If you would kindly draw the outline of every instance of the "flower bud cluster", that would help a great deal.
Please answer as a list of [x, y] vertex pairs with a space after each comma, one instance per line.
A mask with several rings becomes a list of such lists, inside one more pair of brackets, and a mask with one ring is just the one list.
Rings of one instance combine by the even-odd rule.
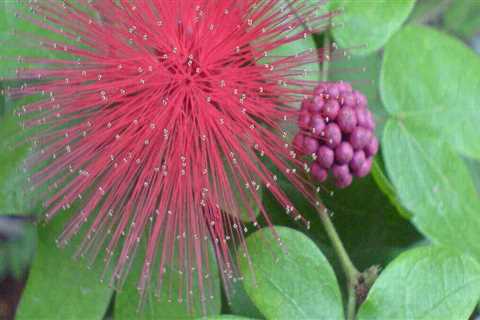
[[379, 143], [375, 135], [375, 122], [372, 114], [369, 110], [366, 97], [358, 91], [352, 89], [351, 85], [345, 82], [324, 82], [315, 88], [313, 98], [304, 100], [301, 107], [300, 115], [297, 122], [300, 130], [294, 138], [293, 144], [302, 154], [311, 155], [315, 159], [311, 166], [311, 175], [320, 182], [324, 182], [328, 178], [329, 171], [333, 175], [336, 185], [340, 188], [344, 188], [350, 185], [354, 177], [364, 177], [370, 172], [373, 158], [378, 151]]

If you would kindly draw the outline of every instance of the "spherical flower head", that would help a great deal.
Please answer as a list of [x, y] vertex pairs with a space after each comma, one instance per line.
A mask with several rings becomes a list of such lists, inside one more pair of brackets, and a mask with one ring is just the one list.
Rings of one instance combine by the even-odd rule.
[[294, 144], [298, 151], [305, 155], [313, 155], [314, 161], [311, 167], [311, 174], [314, 179], [323, 183], [328, 177], [328, 171], [330, 171], [338, 188], [344, 188], [350, 185], [354, 177], [364, 177], [370, 172], [373, 158], [378, 151], [379, 143], [375, 135], [375, 122], [372, 114], [369, 110], [366, 97], [360, 92], [352, 89], [351, 85], [345, 82], [323, 82], [314, 89], [313, 97], [303, 101], [297, 123], [300, 130], [294, 138]]
[[[216, 259], [228, 291], [228, 282], [237, 276], [234, 253], [249, 257], [244, 240], [248, 222], [259, 229], [256, 207], [269, 225], [268, 215], [262, 204], [260, 192], [266, 188], [284, 206], [288, 215], [307, 224], [277, 182], [278, 178], [265, 163], [270, 162], [312, 203], [316, 202], [315, 191], [301, 173], [304, 164], [297, 156], [286, 128], [295, 123], [298, 111], [294, 108], [314, 87], [316, 83], [299, 78], [308, 64], [319, 63], [319, 54], [311, 50], [284, 55], [272, 53], [277, 49], [328, 27], [329, 14], [317, 14], [317, 5], [295, 0], [286, 4], [282, 1], [210, 1], [190, 0], [113, 1], [40, 1], [31, 3], [31, 13], [22, 17], [41, 27], [56, 33], [55, 40], [44, 38], [29, 42], [49, 51], [69, 54], [72, 58], [20, 57], [29, 67], [17, 69], [18, 78], [37, 80], [10, 91], [11, 96], [32, 96], [40, 98], [18, 110], [27, 130], [32, 129], [32, 139], [37, 151], [32, 159], [32, 185], [48, 191], [44, 203], [46, 220], [52, 219], [66, 208], [79, 206], [57, 242], [63, 246], [82, 229], [87, 233], [78, 253], [94, 258], [104, 250], [108, 269], [113, 269], [111, 285], [121, 285], [136, 252], [145, 263], [138, 287], [142, 294], [150, 287], [162, 288], [165, 269], [174, 264], [185, 279], [198, 278], [202, 302], [210, 295], [205, 262], [211, 254]], [[340, 142], [339, 126], [317, 115], [312, 122], [319, 133], [327, 125], [336, 144]], [[312, 153], [322, 144], [317, 135], [293, 142], [307, 146]], [[330, 117], [339, 112], [338, 101], [331, 99]], [[140, 242], [147, 244], [145, 253], [137, 253]], [[298, 121], [308, 125], [312, 119], [306, 118]]]

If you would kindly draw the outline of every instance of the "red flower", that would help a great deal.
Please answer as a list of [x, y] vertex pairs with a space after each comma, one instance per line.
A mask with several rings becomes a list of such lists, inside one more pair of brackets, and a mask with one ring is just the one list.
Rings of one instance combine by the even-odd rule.
[[[32, 95], [42, 93], [44, 99], [24, 106], [21, 112], [27, 126], [36, 127], [35, 144], [39, 146], [32, 181], [36, 186], [47, 186], [52, 192], [45, 202], [46, 218], [50, 219], [77, 201], [83, 208], [74, 215], [59, 239], [59, 244], [64, 245], [85, 225], [88, 231], [79, 251], [95, 257], [106, 247], [107, 265], [114, 262], [113, 285], [123, 280], [141, 238], [145, 239], [147, 246], [139, 287], [142, 292], [150, 285], [150, 278], [155, 275], [158, 289], [162, 285], [164, 269], [175, 263], [183, 274], [197, 274], [202, 293], [207, 269], [208, 243], [212, 243], [225, 284], [236, 274], [233, 252], [229, 243], [245, 251], [244, 237], [247, 229], [239, 217], [242, 207], [246, 208], [249, 221], [260, 228], [253, 208], [258, 206], [263, 217], [271, 225], [259, 194], [263, 187], [268, 188], [294, 219], [304, 221], [277, 183], [277, 178], [264, 163], [267, 159], [301, 191], [309, 201], [315, 202], [315, 192], [300, 175], [304, 165], [289, 144], [292, 137], [282, 128], [295, 124], [298, 110], [294, 109], [313, 89], [316, 83], [299, 79], [308, 63], [318, 63], [318, 52], [307, 51], [290, 56], [277, 56], [274, 50], [327, 27], [327, 16], [318, 15], [316, 7], [304, 1], [225, 1], [189, 0], [88, 1], [81, 0], [73, 2], [40, 1], [32, 5], [36, 14], [25, 18], [64, 37], [65, 41], [41, 39], [41, 45], [50, 50], [69, 53], [74, 59], [23, 58], [32, 68], [17, 70], [21, 80], [34, 78], [40, 80], [17, 89], [14, 94]], [[311, 28], [305, 30], [306, 21]]]

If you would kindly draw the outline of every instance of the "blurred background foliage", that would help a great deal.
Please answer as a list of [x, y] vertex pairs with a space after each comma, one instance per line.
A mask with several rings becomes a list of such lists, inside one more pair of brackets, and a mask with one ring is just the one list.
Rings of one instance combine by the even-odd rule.
[[[377, 134], [381, 139], [381, 154], [377, 158], [372, 175], [357, 181], [347, 190], [337, 190], [328, 182], [320, 194], [355, 265], [362, 271], [372, 266], [385, 268], [358, 312], [358, 319], [417, 318], [468, 319], [480, 298], [480, 163], [479, 123], [480, 119], [480, 5], [479, 0], [333, 0], [328, 3], [329, 10], [341, 9], [342, 14], [335, 18], [330, 35], [348, 53], [345, 58], [333, 61], [330, 67], [330, 80], [347, 80], [367, 95], [378, 124]], [[202, 317], [201, 313], [186, 314], [184, 304], [152, 301], [143, 313], [137, 314], [136, 279], [131, 277], [121, 292], [115, 293], [99, 280], [99, 271], [87, 270], [85, 263], [71, 260], [74, 245], [59, 251], [54, 242], [64, 223], [61, 218], [46, 226], [39, 223], [40, 201], [34, 198], [25, 181], [24, 163], [29, 151], [28, 145], [20, 145], [17, 134], [21, 129], [12, 112], [16, 104], [6, 96], [4, 89], [15, 84], [9, 79], [16, 67], [15, 56], [39, 54], [14, 45], [18, 41], [15, 29], [40, 33], [44, 32], [16, 18], [14, 10], [23, 10], [22, 2], [4, 1], [0, 6], [0, 150], [0, 319], [12, 317], [22, 287], [25, 286], [17, 315], [17, 319], [96, 319], [167, 318]], [[312, 223], [310, 231], [290, 220], [268, 191], [264, 191], [264, 203], [289, 250], [287, 257], [278, 252], [272, 256], [263, 254], [262, 241], [254, 241], [263, 230], [250, 236], [248, 242], [257, 278], [254, 284], [248, 266], [240, 262], [246, 280], [235, 284], [236, 293], [229, 304], [219, 292], [213, 299], [210, 319], [270, 318], [342, 318], [345, 280], [317, 214], [287, 182], [281, 181], [297, 207]], [[281, 48], [280, 53], [294, 53], [323, 43], [324, 35], [319, 35], [293, 46]], [[134, 266], [131, 274], [139, 274], [139, 266]], [[220, 281], [215, 282], [220, 293]]]

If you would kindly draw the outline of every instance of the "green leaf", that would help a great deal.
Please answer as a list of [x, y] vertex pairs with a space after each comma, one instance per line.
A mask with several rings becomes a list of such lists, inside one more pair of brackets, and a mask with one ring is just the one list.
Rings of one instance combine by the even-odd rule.
[[[459, 155], [454, 151], [453, 147], [468, 154], [479, 155], [478, 132], [477, 127], [480, 120], [480, 110], [477, 105], [480, 98], [480, 80], [477, 76], [480, 72], [480, 61], [472, 52], [457, 41], [426, 27], [406, 27], [393, 38], [386, 48], [381, 80], [381, 92], [384, 103], [391, 116], [387, 123], [382, 141], [382, 149], [387, 170], [403, 205], [414, 214], [412, 221], [422, 232], [434, 241], [470, 252], [480, 259], [480, 245], [478, 212], [480, 212], [480, 201], [467, 168]], [[416, 55], [411, 55], [413, 49]]]
[[0, 150], [3, 150], [0, 154], [0, 215], [9, 214], [26, 214], [33, 207], [32, 198], [25, 189], [26, 185], [26, 175], [23, 169], [25, 161], [29, 152], [29, 147], [26, 143], [22, 146], [16, 145], [19, 143], [18, 139], [18, 132], [21, 130], [17, 119], [11, 113], [6, 113], [4, 116], [0, 116]]
[[353, 54], [364, 55], [371, 53], [381, 48], [388, 40], [401, 26], [407, 18], [414, 5], [415, 0], [398, 0], [394, 1], [388, 0], [332, 0], [329, 5], [332, 10], [339, 9], [343, 9], [341, 13], [334, 21], [336, 25], [332, 31], [335, 39], [342, 48], [351, 49]]
[[453, 1], [449, 9], [445, 12], [444, 19], [444, 24], [447, 29], [457, 34], [466, 39], [469, 39], [480, 32], [480, 15], [478, 14], [480, 11], [480, 2], [477, 0], [464, 0], [460, 1]]
[[399, 195], [403, 205], [413, 213], [412, 222], [426, 235], [437, 242], [471, 252], [480, 259], [480, 243], [479, 239], [480, 221], [478, 214], [480, 210], [480, 202], [468, 170], [460, 157], [446, 143], [432, 135], [428, 138], [422, 137], [422, 132], [416, 131], [400, 121], [390, 120], [385, 128], [383, 140], [383, 151], [387, 169]]
[[233, 288], [233, 293], [231, 297], [228, 305], [229, 309], [233, 314], [249, 318], [264, 319], [264, 317], [255, 305], [251, 299], [246, 292], [242, 281], [237, 281], [232, 284]]
[[79, 241], [73, 241], [66, 249], [58, 249], [55, 245], [55, 238], [59, 235], [68, 216], [68, 212], [63, 212], [60, 217], [56, 218], [46, 227], [40, 227], [39, 232], [38, 248], [17, 313], [16, 319], [52, 319], [87, 319], [91, 320], [103, 318], [111, 299], [112, 291], [106, 284], [101, 284], [100, 280], [103, 264], [96, 266], [92, 270], [88, 270], [84, 261], [74, 261], [72, 257]]
[[[313, 49], [313, 50], [317, 51], [317, 47], [313, 36], [308, 36], [293, 42], [285, 44], [268, 53], [269, 55], [274, 56], [293, 56], [301, 54]], [[305, 73], [301, 76], [296, 77], [299, 79], [304, 80], [320, 81], [320, 65], [318, 64], [312, 63], [302, 67]], [[282, 8], [289, 7], [288, 1], [284, 0], [280, 0], [278, 4], [278, 10], [285, 10]], [[300, 30], [295, 30], [290, 33], [291, 36], [297, 34]], [[284, 35], [289, 37], [289, 32]], [[311, 2], [314, 0], [308, 0], [305, 2]], [[322, 10], [321, 6], [318, 10]], [[295, 12], [293, 9], [293, 15]], [[300, 16], [298, 19], [302, 19]]]
[[443, 138], [464, 154], [479, 159], [480, 155], [480, 145], [478, 141], [478, 123], [480, 123], [480, 110], [479, 106], [480, 96], [480, 57], [459, 41], [444, 34], [427, 27], [413, 26], [408, 26], [393, 37], [386, 47], [380, 85], [381, 93], [385, 107], [392, 116], [404, 122], [411, 128], [415, 127], [415, 131], [432, 130], [436, 138]]
[[[137, 287], [143, 268], [143, 257], [146, 250], [146, 244], [142, 242], [142, 246], [138, 251], [130, 273], [124, 286], [116, 295], [114, 315], [116, 320], [143, 319], [190, 319], [203, 316], [204, 312], [200, 299], [201, 295], [197, 271], [192, 271], [192, 283], [190, 283], [190, 276], [186, 273], [181, 274], [176, 270], [168, 268], [164, 275], [164, 283], [161, 289], [160, 297], [155, 295], [155, 290], [153, 287], [147, 290], [145, 301], [141, 301]], [[204, 281], [204, 292], [208, 299], [205, 303], [206, 310], [206, 315], [216, 315], [221, 313], [221, 299], [220, 278], [214, 254], [212, 249], [209, 256], [210, 275]], [[155, 284], [157, 278], [155, 273], [149, 283]], [[139, 308], [141, 303], [144, 304]]]
[[372, 170], [372, 175], [375, 181], [379, 187], [385, 194], [389, 198], [390, 202], [394, 205], [400, 215], [407, 219], [410, 219], [412, 215], [401, 205], [401, 202], [393, 186], [390, 181], [385, 175], [379, 163], [379, 159], [378, 158], [374, 160]]
[[276, 231], [283, 244], [282, 248], [273, 236], [270, 229], [263, 229], [253, 234], [247, 238], [247, 245], [252, 265], [250, 266], [247, 259], [239, 251], [240, 269], [244, 275], [245, 287], [248, 294], [259, 309], [268, 319], [275, 319], [282, 318], [286, 319], [301, 318], [330, 319], [339, 319], [343, 317], [342, 299], [335, 275], [328, 262], [321, 252], [311, 240], [300, 232], [290, 229], [276, 226]]
[[435, 246], [417, 248], [403, 253], [388, 266], [376, 281], [364, 303], [359, 309], [358, 320], [375, 319], [468, 319], [474, 309], [477, 302], [480, 297], [480, 266], [470, 257], [453, 250]]
[[[58, 45], [68, 44], [72, 44], [73, 41], [55, 32], [42, 28], [22, 17], [23, 15], [36, 17], [27, 1], [3, 1], [0, 5], [0, 73], [4, 76], [15, 76], [15, 69], [19, 67], [28, 67], [30, 64], [19, 61], [17, 57], [35, 57], [65, 59], [71, 58], [69, 53], [58, 50], [48, 49], [39, 45], [40, 38], [47, 38], [58, 42]], [[34, 39], [38, 38], [38, 41], [27, 38], [26, 33]], [[1, 60], [6, 57], [6, 63]], [[18, 17], [16, 13], [21, 13]]]

